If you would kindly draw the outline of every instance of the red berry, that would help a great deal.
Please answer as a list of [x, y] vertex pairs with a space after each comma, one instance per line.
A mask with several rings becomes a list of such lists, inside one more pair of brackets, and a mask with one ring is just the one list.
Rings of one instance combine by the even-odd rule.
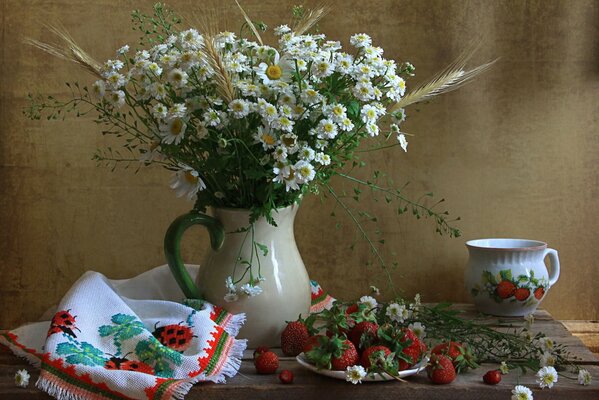
[[450, 383], [454, 380], [456, 376], [456, 372], [453, 365], [451, 360], [447, 356], [436, 354], [432, 354], [429, 365], [427, 367], [427, 373], [429, 378], [433, 383], [438, 384], [446, 384]]
[[281, 335], [281, 346], [283, 354], [287, 356], [296, 356], [302, 352], [305, 344], [309, 337], [308, 331], [305, 325], [299, 321], [292, 321], [287, 324]]
[[359, 308], [357, 304], [353, 304], [349, 306], [348, 306], [345, 312], [346, 315], [348, 315], [356, 312], [360, 309]]
[[373, 346], [366, 348], [360, 357], [360, 362], [363, 367], [367, 369], [371, 367], [371, 361], [370, 359], [373, 354], [382, 351], [384, 357], [388, 356], [391, 352], [389, 348], [381, 345]]
[[497, 295], [501, 298], [504, 299], [508, 298], [514, 295], [514, 293], [516, 290], [516, 286], [512, 282], [507, 280], [503, 280], [497, 285], [496, 290]]
[[527, 300], [530, 295], [530, 290], [527, 288], [519, 288], [515, 291], [514, 296], [515, 298], [520, 301], [524, 301]]
[[331, 365], [333, 370], [337, 370], [346, 371], [347, 367], [352, 366], [358, 363], [359, 357], [356, 349], [352, 342], [348, 340], [346, 340], [343, 342], [346, 347], [342, 353], [340, 357], [331, 357]]
[[274, 352], [268, 351], [261, 354], [256, 358], [254, 362], [256, 370], [259, 374], [271, 374], [275, 373], [279, 366], [279, 360], [277, 356]]
[[368, 321], [364, 321], [355, 325], [351, 330], [349, 334], [349, 338], [352, 342], [356, 348], [361, 348], [360, 343], [362, 338], [364, 334], [368, 335], [370, 337], [376, 337], [379, 326], [376, 323]]
[[544, 287], [538, 287], [534, 292], [534, 296], [537, 300], [541, 300], [543, 297], [545, 293], [545, 291]]
[[279, 375], [279, 377], [280, 381], [284, 384], [290, 384], [293, 382], [294, 376], [292, 372], [288, 370], [283, 370]]
[[420, 360], [421, 352], [420, 347], [414, 347], [410, 346], [403, 349], [402, 354], [412, 361], [408, 362], [402, 359], [399, 360], [399, 370], [402, 371], [407, 369], [418, 362], [419, 358]]
[[253, 355], [254, 361], [260, 354], [270, 351], [270, 348], [266, 346], [259, 346], [254, 350]]
[[491, 370], [484, 374], [483, 379], [483, 381], [487, 384], [494, 385], [498, 384], [501, 380], [501, 372], [498, 370]]
[[304, 345], [303, 350], [304, 353], [308, 353], [310, 351], [315, 347], [318, 347], [320, 343], [319, 341], [322, 336], [323, 338], [323, 335], [316, 335], [308, 338]]

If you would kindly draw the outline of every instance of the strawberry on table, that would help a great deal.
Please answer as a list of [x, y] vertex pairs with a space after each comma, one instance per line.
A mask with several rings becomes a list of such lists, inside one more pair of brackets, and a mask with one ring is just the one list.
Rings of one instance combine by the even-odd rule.
[[452, 362], [457, 372], [459, 373], [469, 368], [474, 368], [478, 367], [475, 361], [474, 356], [468, 347], [458, 342], [451, 341], [449, 342], [444, 342], [436, 346], [431, 350], [431, 354], [446, 355]]
[[290, 384], [293, 382], [294, 376], [292, 372], [288, 370], [283, 370], [279, 375], [279, 377], [280, 381], [284, 384]]
[[258, 355], [258, 356], [254, 361], [255, 366], [257, 373], [262, 374], [271, 374], [275, 373], [279, 366], [279, 360], [277, 356], [274, 352], [268, 351]]
[[429, 365], [427, 367], [427, 373], [429, 378], [433, 383], [438, 384], [448, 384], [455, 380], [456, 376], [456, 372], [451, 360], [447, 356], [439, 354], [432, 354]]
[[349, 337], [350, 340], [358, 350], [361, 348], [361, 342], [363, 335], [367, 335], [363, 338], [368, 341], [368, 339], [376, 339], [377, 331], [379, 327], [376, 323], [369, 321], [363, 321], [358, 323], [350, 330]]
[[325, 337], [322, 335], [316, 335], [309, 337], [306, 341], [304, 345], [303, 350], [304, 353], [308, 353], [310, 351], [315, 347], [319, 346], [319, 342], [321, 337]]
[[343, 348], [340, 355], [336, 356], [335, 354], [331, 359], [331, 365], [333, 370], [338, 370], [345, 371], [349, 367], [354, 365], [358, 363], [359, 357], [356, 349], [352, 342], [346, 339], [343, 343]]
[[360, 358], [360, 362], [363, 367], [367, 369], [371, 368], [372, 362], [376, 360], [375, 356], [376, 357], [380, 355], [380, 356], [385, 357], [392, 353], [389, 348], [385, 346], [381, 345], [377, 345], [375, 346], [371, 346], [364, 350]]
[[301, 321], [292, 321], [287, 324], [281, 335], [281, 346], [283, 354], [287, 356], [296, 356], [302, 352], [305, 344], [309, 337], [308, 329], [306, 327]]
[[487, 384], [494, 385], [498, 384], [501, 380], [501, 374], [500, 370], [491, 370], [484, 374], [483, 379], [483, 381]]
[[270, 348], [266, 346], [259, 346], [254, 350], [253, 355], [254, 361], [260, 354], [270, 351]]

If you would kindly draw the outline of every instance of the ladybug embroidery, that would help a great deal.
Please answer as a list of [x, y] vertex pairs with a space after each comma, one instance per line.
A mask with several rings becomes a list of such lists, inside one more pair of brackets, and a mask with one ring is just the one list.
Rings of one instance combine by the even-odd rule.
[[154, 374], [153, 368], [149, 365], [141, 361], [129, 360], [126, 358], [128, 354], [121, 358], [113, 356], [105, 363], [104, 368], [111, 370], [118, 370], [133, 371], [140, 372], [148, 374]]
[[161, 344], [179, 352], [182, 353], [190, 347], [192, 339], [195, 336], [189, 326], [183, 325], [181, 321], [179, 324], [173, 324], [160, 327], [156, 327], [157, 323], [156, 323], [153, 335]]
[[75, 329], [80, 331], [75, 325], [76, 317], [70, 314], [70, 309], [68, 310], [58, 311], [54, 316], [51, 321], [51, 326], [49, 330], [47, 335], [48, 337], [55, 333], [63, 332], [73, 337], [77, 337], [73, 331]]

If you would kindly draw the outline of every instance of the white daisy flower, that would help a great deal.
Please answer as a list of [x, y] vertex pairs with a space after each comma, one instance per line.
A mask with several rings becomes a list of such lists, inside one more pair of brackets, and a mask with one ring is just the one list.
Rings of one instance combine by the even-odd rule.
[[155, 118], [159, 119], [163, 119], [166, 118], [168, 111], [167, 107], [162, 103], [156, 103], [152, 108], [152, 114]]
[[183, 103], [174, 103], [169, 109], [168, 113], [168, 117], [169, 119], [176, 118], [184, 118], [187, 112], [187, 108], [185, 104]]
[[179, 40], [183, 48], [198, 49], [202, 47], [204, 42], [203, 37], [199, 34], [197, 30], [193, 29], [188, 30], [184, 31], [179, 34]]
[[129, 45], [125, 45], [123, 46], [117, 50], [117, 54], [122, 55], [124, 55], [129, 52]]
[[228, 291], [228, 292], [233, 293], [237, 291], [237, 289], [234, 283], [233, 282], [232, 276], [228, 276], [225, 281], [225, 286]]
[[345, 53], [337, 53], [335, 59], [335, 69], [339, 72], [343, 74], [348, 74], [351, 69], [353, 65], [353, 56], [350, 55]]
[[242, 118], [246, 116], [250, 113], [250, 109], [249, 104], [247, 101], [240, 99], [235, 99], [229, 103], [229, 109], [232, 113], [235, 118]]
[[179, 118], [172, 118], [166, 123], [160, 125], [160, 136], [162, 137], [162, 141], [167, 144], [173, 144], [178, 145], [184, 137], [185, 132], [187, 125], [183, 119]]
[[379, 305], [378, 304], [377, 300], [370, 296], [363, 296], [359, 299], [359, 303], [364, 304], [369, 308], [367, 309], [373, 309], [377, 307]]
[[509, 367], [506, 363], [505, 361], [502, 361], [499, 368], [500, 372], [505, 375], [509, 373]]
[[328, 119], [324, 119], [319, 122], [317, 130], [318, 130], [318, 137], [321, 138], [334, 139], [338, 133], [338, 129], [336, 124], [332, 120]]
[[543, 347], [546, 351], [551, 351], [553, 350], [555, 345], [554, 341], [551, 338], [545, 337], [541, 339], [540, 340], [540, 341]]
[[203, 115], [203, 120], [206, 125], [206, 126], [210, 126], [215, 127], [221, 124], [221, 120], [220, 115], [216, 110], [212, 109], [208, 109]]
[[30, 376], [27, 370], [23, 369], [17, 371], [14, 378], [15, 380], [15, 385], [24, 388], [28, 387]]
[[307, 146], [300, 148], [299, 154], [300, 158], [307, 161], [311, 161], [314, 160], [315, 156], [315, 151], [311, 148]]
[[92, 86], [92, 92], [94, 96], [98, 99], [100, 99], [104, 97], [106, 88], [105, 83], [103, 80], [97, 80]]
[[407, 319], [410, 317], [411, 311], [406, 308], [405, 305], [401, 305], [397, 303], [391, 303], [387, 308], [386, 312], [386, 316], [390, 318], [391, 320], [399, 323], [403, 323]]
[[119, 90], [117, 91], [113, 91], [109, 92], [107, 96], [105, 96], [105, 97], [111, 105], [117, 108], [121, 108], [125, 103], [125, 94], [123, 91]]
[[301, 93], [301, 98], [305, 103], [310, 104], [316, 103], [322, 100], [322, 95], [321, 95], [315, 90], [311, 88], [308, 88]]
[[369, 83], [359, 82], [352, 90], [353, 94], [360, 100], [365, 102], [374, 99], [374, 90], [373, 86]]
[[292, 167], [290, 167], [289, 170], [289, 174], [284, 178], [284, 182], [286, 187], [286, 192], [288, 192], [291, 190], [299, 190], [299, 185], [296, 177], [296, 173]]
[[346, 381], [353, 383], [351, 384], [356, 384], [361, 383], [362, 379], [365, 378], [367, 374], [364, 368], [360, 365], [353, 365], [355, 366], [351, 366], [347, 367], [346, 372]]
[[532, 391], [528, 388], [524, 386], [520, 385], [516, 385], [512, 391], [512, 393], [511, 400], [533, 400], [533, 396]]
[[[254, 135], [254, 139], [256, 143], [261, 143], [264, 149], [265, 150], [274, 148], [277, 142], [277, 139], [268, 127], [258, 127], [256, 134]], [[286, 153], [285, 156], [286, 158]]]
[[256, 286], [251, 285], [248, 283], [249, 284], [245, 284], [240, 287], [240, 290], [247, 295], [247, 296], [252, 297], [256, 296], [262, 293], [263, 289], [260, 287], [256, 285]]
[[288, 156], [288, 154], [287, 149], [283, 146], [277, 146], [272, 154], [273, 158], [277, 161], [282, 162], [286, 160]]
[[407, 150], [408, 142], [407, 141], [404, 133], [399, 133], [397, 137], [398, 140], [402, 149], [405, 151], [403, 152], [407, 152]]
[[329, 155], [321, 152], [320, 152], [316, 154], [314, 160], [318, 163], [324, 166], [328, 165], [331, 163], [331, 159]]
[[358, 48], [362, 48], [365, 47], [370, 46], [372, 42], [370, 36], [364, 33], [360, 33], [354, 35], [350, 37], [350, 44]]
[[273, 105], [267, 102], [265, 102], [262, 106], [259, 102], [259, 107], [258, 111], [261, 116], [267, 121], [272, 123], [273, 122], [278, 118], [278, 113], [277, 108]]
[[304, 160], [300, 160], [292, 167], [295, 171], [295, 176], [298, 183], [303, 184], [307, 183], [313, 180], [315, 176], [315, 171], [313, 166], [308, 162]]
[[590, 385], [591, 381], [592, 381], [592, 377], [588, 370], [584, 369], [580, 369], [578, 373], [578, 383], [585, 386]]
[[273, 128], [288, 132], [292, 132], [293, 130], [294, 122], [287, 117], [285, 116], [280, 116], [280, 117], [273, 121]]
[[161, 75], [163, 70], [162, 69], [157, 63], [153, 62], [148, 64], [145, 67], [148, 72], [156, 76], [160, 76]]
[[273, 59], [270, 63], [262, 62], [257, 67], [253, 67], [259, 79], [261, 79], [264, 84], [269, 85], [281, 80], [285, 82], [290, 82], [294, 69], [294, 64], [285, 55], [282, 59], [278, 52], [273, 49], [274, 53]]
[[426, 336], [426, 327], [420, 322], [415, 322], [413, 323], [408, 325], [408, 328], [413, 331], [414, 334], [420, 339], [424, 339]]
[[221, 32], [214, 37], [214, 43], [215, 47], [219, 48], [223, 48], [228, 44], [233, 44], [235, 41], [236, 36], [233, 32], [225, 31]]
[[554, 367], [550, 366], [545, 366], [538, 371], [536, 375], [538, 384], [542, 388], [547, 388], [551, 389], [556, 382], [558, 381], [558, 377], [557, 372]]
[[106, 75], [106, 83], [108, 87], [114, 90], [118, 89], [124, 86], [127, 82], [125, 76], [117, 72], [112, 72]]
[[161, 83], [159, 82], [155, 82], [149, 86], [149, 92], [151, 96], [158, 100], [160, 100], [167, 96], [167, 90], [165, 86]]
[[348, 118], [346, 116], [341, 122], [340, 126], [342, 130], [348, 132], [354, 129], [354, 125], [352, 121]]
[[206, 185], [199, 175], [197, 171], [188, 166], [182, 166], [182, 169], [176, 172], [172, 179], [171, 178], [170, 186], [175, 192], [177, 197], [186, 196], [188, 200], [192, 200], [196, 196], [197, 192], [205, 189]]
[[312, 64], [312, 69], [311, 69], [313, 76], [317, 77], [318, 78], [324, 78], [330, 76], [334, 71], [334, 66], [327, 60], [320, 60]]
[[114, 71], [117, 71], [123, 68], [124, 64], [121, 60], [108, 60], [104, 63], [103, 70], [108, 74]]
[[167, 76], [168, 81], [170, 82], [173, 87], [177, 88], [181, 88], [185, 86], [187, 84], [188, 80], [188, 74], [180, 69], [177, 68], [170, 70]]
[[380, 129], [378, 125], [374, 123], [370, 123], [366, 124], [366, 130], [369, 134], [372, 137], [377, 136], [379, 133]]
[[291, 30], [288, 25], [283, 24], [285, 25], [281, 25], [275, 28], [274, 29], [274, 34], [277, 36], [281, 36], [287, 33], [291, 32]]

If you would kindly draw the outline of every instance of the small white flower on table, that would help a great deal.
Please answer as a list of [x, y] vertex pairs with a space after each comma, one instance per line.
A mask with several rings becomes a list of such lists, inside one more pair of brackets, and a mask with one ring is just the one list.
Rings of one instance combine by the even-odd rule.
[[509, 367], [506, 363], [505, 361], [502, 361], [500, 366], [499, 369], [502, 374], [504, 374], [504, 375], [509, 373]]
[[30, 376], [26, 369], [21, 369], [20, 371], [19, 369], [15, 375], [15, 384], [20, 387], [25, 388], [28, 386]]
[[511, 400], [533, 400], [533, 396], [532, 391], [528, 388], [524, 386], [520, 385], [517, 385], [512, 391], [512, 395]]
[[554, 383], [558, 382], [558, 377], [557, 372], [554, 367], [550, 366], [546, 366], [541, 368], [536, 374], [538, 383], [541, 388], [552, 388]]
[[358, 365], [354, 365], [354, 366], [347, 367], [346, 374], [346, 381], [353, 383], [351, 384], [356, 384], [361, 383], [362, 379], [367, 375], [365, 370], [362, 366]]
[[578, 375], [578, 383], [581, 385], [586, 385], [584, 386], [590, 385], [592, 379], [591, 375], [588, 370], [584, 369], [580, 369]]

